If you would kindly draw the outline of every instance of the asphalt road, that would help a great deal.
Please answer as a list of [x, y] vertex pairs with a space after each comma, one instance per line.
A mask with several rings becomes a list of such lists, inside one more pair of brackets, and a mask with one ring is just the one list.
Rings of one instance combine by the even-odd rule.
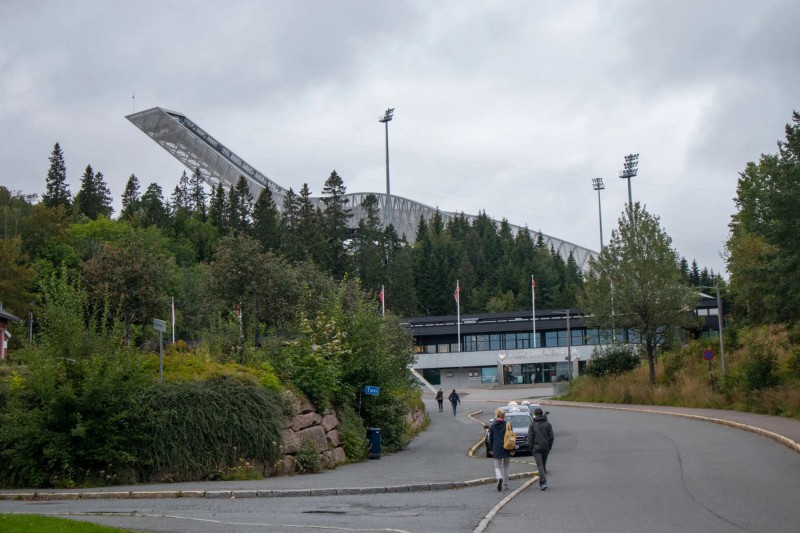
[[755, 434], [721, 425], [657, 414], [550, 407], [557, 438], [549, 463], [547, 491], [529, 490], [521, 494], [503, 508], [487, 530], [491, 532], [539, 530], [581, 532], [664, 532], [685, 531], [708, 532], [796, 532], [800, 526], [800, 455], [785, 446]]
[[[63, 501], [0, 501], [0, 511], [51, 514], [133, 529], [153, 531], [248, 532], [361, 531], [470, 532], [500, 503], [506, 501], [488, 524], [486, 531], [630, 531], [645, 532], [702, 531], [795, 532], [800, 522], [800, 454], [763, 436], [715, 424], [662, 415], [552, 406], [550, 418], [556, 431], [556, 443], [548, 464], [550, 490], [540, 493], [535, 485], [508, 498], [509, 493], [497, 492], [493, 483], [447, 490], [310, 497], [219, 499], [204, 498], [67, 500]], [[484, 410], [477, 418], [486, 421], [496, 405], [475, 394], [473, 399], [466, 395], [458, 416], [439, 412], [430, 397], [431, 426], [403, 452], [318, 475], [240, 482], [168, 485], [161, 490], [310, 488], [337, 487], [373, 487], [420, 483], [475, 480], [493, 476], [492, 462], [482, 457], [482, 448], [475, 458], [467, 456], [467, 450], [482, 439], [482, 426], [467, 416], [468, 411]], [[527, 456], [512, 465], [512, 472], [521, 473], [535, 470]], [[512, 490], [521, 487], [526, 479], [512, 480]], [[156, 490], [160, 487], [147, 486], [127, 489]]]

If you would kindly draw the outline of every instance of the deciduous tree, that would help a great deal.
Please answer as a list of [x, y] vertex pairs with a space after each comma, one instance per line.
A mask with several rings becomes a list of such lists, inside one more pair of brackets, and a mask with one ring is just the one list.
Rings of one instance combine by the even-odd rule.
[[131, 325], [143, 322], [153, 317], [163, 315], [166, 302], [166, 289], [169, 284], [173, 262], [172, 258], [161, 255], [131, 231], [118, 246], [110, 244], [104, 245], [96, 256], [86, 263], [84, 270], [88, 290], [96, 306], [102, 306], [107, 301], [125, 325], [125, 342], [130, 343]]
[[596, 259], [590, 259], [590, 267], [586, 280], [583, 307], [590, 317], [589, 322], [603, 328], [627, 328], [642, 340], [648, 360], [650, 381], [655, 383], [655, 368], [656, 350], [659, 343], [671, 330], [678, 326], [689, 325], [693, 317], [691, 313], [699, 298], [697, 292], [689, 288], [681, 274], [677, 252], [672, 247], [671, 238], [661, 229], [659, 218], [647, 212], [640, 204], [636, 203], [631, 214], [627, 212], [620, 216], [617, 229], [612, 232], [611, 240]]

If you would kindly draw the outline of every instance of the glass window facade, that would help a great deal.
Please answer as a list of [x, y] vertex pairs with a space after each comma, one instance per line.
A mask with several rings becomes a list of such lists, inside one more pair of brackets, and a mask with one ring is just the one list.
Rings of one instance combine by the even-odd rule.
[[481, 367], [481, 382], [488, 384], [497, 383], [497, 367]]
[[[533, 332], [512, 332], [508, 333], [467, 335], [462, 336], [462, 344], [461, 352], [517, 350], [533, 348], [531, 341]], [[641, 343], [641, 339], [628, 330], [618, 329], [612, 336], [612, 331], [608, 329], [586, 328], [576, 328], [571, 330], [571, 346], [596, 345], [605, 345], [614, 342], [629, 343]], [[570, 337], [565, 330], [556, 330], [536, 331], [539, 340], [538, 347], [565, 347], [569, 345]], [[460, 351], [457, 343], [446, 343], [441, 342], [415, 346], [416, 353], [446, 353]]]

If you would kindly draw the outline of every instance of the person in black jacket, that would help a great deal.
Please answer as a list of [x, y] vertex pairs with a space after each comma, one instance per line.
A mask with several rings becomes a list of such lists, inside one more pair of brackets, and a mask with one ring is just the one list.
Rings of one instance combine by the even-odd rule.
[[509, 490], [508, 481], [509, 483], [509, 470], [510, 458], [515, 452], [507, 450], [503, 447], [505, 434], [508, 429], [504, 416], [505, 412], [498, 408], [495, 412], [496, 417], [488, 429], [488, 443], [492, 453], [494, 465], [495, 475], [497, 479], [497, 491]]
[[453, 389], [448, 398], [452, 405], [453, 411], [454, 416], [456, 416], [457, 407], [460, 402], [460, 398], [458, 394], [455, 389]]
[[528, 431], [528, 441], [532, 443], [532, 455], [536, 463], [539, 474], [539, 482], [540, 490], [546, 490], [548, 486], [547, 478], [546, 465], [547, 458], [554, 442], [554, 433], [551, 425], [544, 414], [541, 408], [536, 408], [534, 412], [535, 416]]
[[441, 388], [439, 388], [436, 394], [436, 400], [438, 404], [439, 409], [439, 413], [443, 411], [443, 392]]

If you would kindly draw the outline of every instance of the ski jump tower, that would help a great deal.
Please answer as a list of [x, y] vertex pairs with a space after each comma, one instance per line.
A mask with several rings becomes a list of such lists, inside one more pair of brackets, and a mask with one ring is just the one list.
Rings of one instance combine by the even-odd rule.
[[[126, 118], [160, 146], [193, 172], [198, 168], [206, 182], [215, 188], [219, 182], [226, 187], [234, 185], [242, 175], [246, 179], [254, 198], [258, 198], [263, 188], [269, 188], [276, 206], [281, 209], [288, 190], [271, 180], [205, 131], [184, 114], [158, 107], [130, 114]], [[437, 209], [418, 202], [391, 194], [391, 207], [393, 222], [398, 235], [403, 236], [412, 243], [415, 238], [418, 224], [421, 215], [427, 220], [432, 218]], [[566, 260], [571, 252], [580, 269], [587, 269], [589, 257], [595, 256], [596, 252], [542, 233], [545, 244], [554, 249]], [[387, 197], [386, 193], [350, 193], [346, 195], [354, 216], [350, 221], [354, 228], [366, 213], [361, 207], [362, 200], [369, 194], [377, 197], [380, 211], [385, 212]], [[538, 238], [539, 233], [519, 226], [510, 225], [514, 232], [529, 231], [534, 239]], [[461, 214], [439, 211], [444, 222]], [[316, 206], [321, 206], [321, 198], [311, 198]], [[470, 222], [475, 219], [475, 215], [464, 215]]]

